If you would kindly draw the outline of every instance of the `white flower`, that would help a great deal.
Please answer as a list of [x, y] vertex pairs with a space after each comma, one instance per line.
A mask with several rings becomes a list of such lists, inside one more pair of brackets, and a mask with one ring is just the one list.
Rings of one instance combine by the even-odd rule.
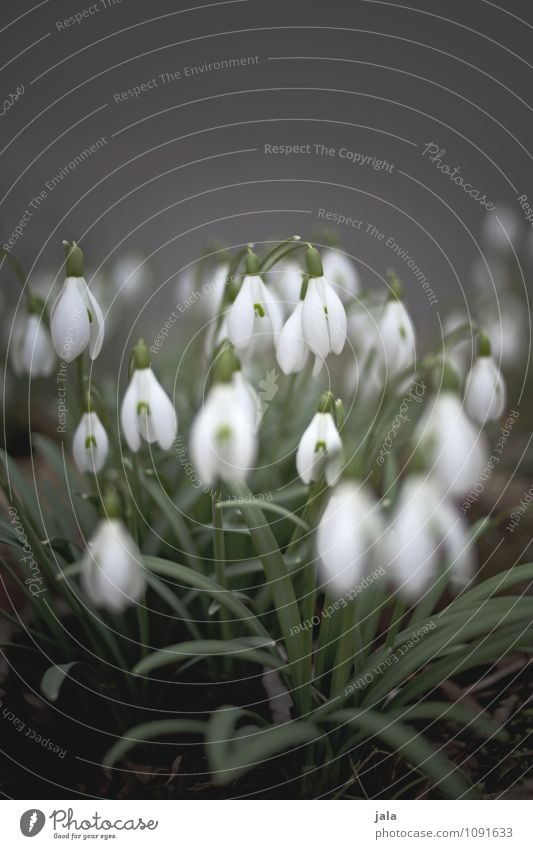
[[245, 378], [241, 370], [238, 370], [233, 373], [232, 380], [232, 384], [236, 394], [237, 404], [247, 409], [250, 420], [254, 422], [256, 428], [262, 415], [262, 404], [256, 391], [249, 381]]
[[47, 377], [53, 372], [56, 359], [55, 353], [48, 329], [39, 316], [35, 314], [28, 314], [18, 319], [13, 331], [12, 365], [15, 372], [19, 377], [25, 374], [35, 377]]
[[325, 279], [330, 283], [334, 285], [342, 301], [346, 303], [353, 299], [359, 292], [361, 287], [358, 273], [356, 267], [349, 258], [345, 254], [338, 250], [328, 249], [322, 255], [323, 270]]
[[141, 563], [141, 554], [121, 519], [102, 519], [91, 540], [82, 562], [81, 583], [84, 591], [90, 601], [96, 606], [106, 608], [115, 613], [121, 613], [130, 605], [141, 600], [145, 587], [145, 580]]
[[518, 242], [523, 227], [520, 215], [517, 210], [509, 206], [505, 207], [498, 207], [498, 213], [492, 212], [487, 213], [483, 221], [481, 235], [481, 240], [488, 251], [497, 252], [502, 252], [511, 251], [513, 246]]
[[294, 310], [283, 326], [278, 339], [276, 350], [277, 360], [282, 370], [286, 375], [301, 371], [306, 364], [310, 351], [303, 334], [302, 320], [303, 308], [303, 302], [299, 301]]
[[356, 303], [348, 313], [348, 340], [354, 359], [345, 370], [345, 390], [347, 395], [358, 394], [358, 400], [366, 398], [382, 387], [379, 364], [380, 344], [378, 329], [378, 319], [384, 304], [370, 304]]
[[381, 344], [381, 348], [378, 355], [379, 367], [382, 381], [386, 379], [387, 375], [394, 377], [414, 363], [416, 354], [415, 345], [415, 333], [412, 321], [403, 303], [395, 297], [385, 303], [382, 313], [378, 320], [378, 332]]
[[282, 321], [281, 311], [278, 303], [267, 288], [258, 274], [248, 274], [244, 278], [239, 292], [226, 314], [227, 322], [228, 337], [236, 349], [243, 350], [247, 348], [254, 339], [269, 339], [273, 338], [275, 343], [280, 332]]
[[460, 497], [469, 491], [477, 482], [486, 464], [488, 453], [484, 434], [476, 429], [465, 414], [459, 398], [455, 392], [446, 389], [435, 397], [426, 409], [415, 430], [414, 438], [426, 459], [431, 465], [431, 470], [451, 495]]
[[107, 458], [109, 443], [106, 432], [96, 412], [85, 412], [75, 432], [72, 451], [75, 463], [79, 471], [97, 473], [101, 471]]
[[342, 483], [333, 492], [318, 527], [317, 536], [317, 553], [320, 559], [320, 573], [327, 590], [341, 595], [353, 590], [361, 579], [366, 577], [371, 570], [378, 554], [377, 545], [383, 530], [383, 525], [378, 505], [371, 494], [365, 490], [364, 486], [350, 483]]
[[257, 454], [257, 441], [255, 433], [255, 419], [252, 414], [250, 402], [243, 400], [242, 392], [232, 383], [216, 383], [211, 389], [203, 406], [194, 419], [191, 429], [190, 444], [192, 460], [203, 483], [208, 486], [214, 485], [218, 479], [243, 481], [249, 472]]
[[324, 277], [310, 277], [303, 302], [301, 319], [303, 335], [309, 348], [316, 358], [314, 374], [318, 371], [331, 351], [338, 355], [342, 352], [346, 340], [347, 324], [346, 314], [343, 304], [331, 285]]
[[492, 356], [478, 356], [466, 378], [464, 403], [466, 411], [472, 420], [482, 425], [488, 421], [497, 420], [504, 412], [506, 401], [506, 389], [504, 380]]
[[468, 526], [451, 500], [444, 495], [438, 484], [429, 478], [419, 475], [408, 478], [402, 489], [392, 519], [391, 525], [384, 540], [384, 549], [388, 570], [399, 592], [409, 601], [417, 601], [438, 577], [438, 567], [445, 561], [455, 588], [464, 588], [473, 574], [473, 553], [469, 538]]
[[96, 300], [90, 291], [83, 277], [68, 276], [65, 281], [63, 287], [54, 304], [51, 314], [51, 327], [52, 341], [57, 355], [66, 362], [71, 362], [79, 356], [88, 346], [91, 359], [96, 359], [102, 347], [104, 335], [104, 321], [102, 312]]
[[304, 484], [319, 480], [324, 473], [328, 485], [333, 486], [339, 479], [342, 469], [343, 462], [342, 451], [342, 441], [331, 413], [327, 412], [317, 412], [301, 437], [296, 456], [296, 467], [299, 475]]
[[135, 452], [139, 450], [141, 443], [141, 437], [149, 443], [158, 442], [161, 448], [165, 450], [171, 446], [176, 436], [177, 430], [177, 417], [173, 404], [152, 371], [150, 367], [135, 369], [123, 400], [121, 411], [121, 424], [127, 443], [131, 450]]

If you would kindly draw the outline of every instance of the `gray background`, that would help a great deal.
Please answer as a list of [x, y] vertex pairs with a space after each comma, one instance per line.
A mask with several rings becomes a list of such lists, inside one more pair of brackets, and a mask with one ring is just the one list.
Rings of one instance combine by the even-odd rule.
[[[320, 223], [316, 211], [322, 207], [375, 224], [410, 254], [427, 276], [440, 301], [461, 300], [472, 260], [491, 245], [479, 245], [483, 208], [421, 156], [425, 143], [434, 142], [446, 150], [444, 159], [496, 205], [496, 215], [508, 206], [520, 215], [517, 194], [533, 194], [530, 153], [533, 11], [529, 2], [514, 0], [501, 5], [484, 0], [404, 3], [280, 0], [202, 4], [124, 0], [60, 32], [56, 22], [90, 7], [88, 2], [4, 3], [1, 57], [3, 98], [22, 84], [26, 92], [1, 119], [2, 151], [0, 224], [4, 243], [35, 195], [76, 155], [102, 135], [108, 143], [64, 179], [36, 210], [13, 250], [27, 268], [60, 267], [62, 238], [81, 238], [92, 265], [105, 267], [117, 253], [136, 246], [152, 257], [156, 273], [150, 285], [174, 296], [173, 275], [196, 257], [206, 241], [218, 238], [232, 245], [299, 233], [309, 237]], [[366, 232], [343, 227], [339, 233], [344, 248], [357, 260], [365, 283], [377, 286], [393, 260], [389, 249]], [[162, 85], [126, 102], [115, 103], [113, 95], [164, 73], [231, 58], [258, 55], [258, 64], [186, 78]], [[332, 157], [264, 155], [264, 143], [340, 146], [394, 163], [392, 174]], [[410, 306], [437, 328], [439, 319], [410, 273], [395, 263], [404, 275]], [[522, 219], [523, 230], [514, 247], [522, 264], [528, 259], [528, 228]]]

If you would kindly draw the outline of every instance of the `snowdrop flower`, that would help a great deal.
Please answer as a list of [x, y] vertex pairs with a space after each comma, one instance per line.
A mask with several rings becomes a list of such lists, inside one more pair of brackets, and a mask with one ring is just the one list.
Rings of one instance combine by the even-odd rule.
[[259, 397], [256, 391], [249, 381], [245, 378], [240, 368], [233, 373], [231, 381], [233, 387], [235, 391], [238, 405], [247, 410], [250, 420], [254, 422], [255, 429], [258, 425], [262, 414], [262, 405]]
[[88, 287], [83, 274], [83, 253], [74, 241], [72, 245], [64, 242], [67, 253], [67, 276], [62, 289], [55, 302], [51, 314], [51, 332], [53, 345], [59, 357], [69, 363], [76, 359], [88, 346], [91, 359], [95, 359], [101, 350], [104, 336], [104, 321], [101, 309]]
[[120, 614], [129, 606], [137, 602], [142, 598], [145, 588], [145, 582], [140, 551], [120, 518], [110, 511], [107, 518], [102, 519], [90, 541], [85, 555], [82, 560], [81, 577], [81, 585], [90, 602], [96, 606], [105, 608], [114, 613]]
[[421, 454], [431, 466], [431, 471], [451, 495], [460, 497], [469, 491], [477, 482], [485, 466], [488, 456], [487, 444], [484, 435], [475, 428], [466, 415], [457, 392], [445, 385], [445, 389], [430, 402], [416, 427], [414, 437]]
[[343, 463], [342, 450], [342, 441], [332, 415], [333, 403], [333, 396], [328, 391], [321, 400], [319, 409], [302, 435], [296, 454], [296, 468], [303, 483], [308, 484], [312, 481], [317, 481], [324, 475], [329, 486], [335, 485], [340, 477]]
[[529, 313], [525, 306], [523, 300], [507, 292], [499, 304], [482, 307], [478, 316], [478, 322], [484, 329], [491, 341], [491, 348], [494, 359], [506, 369], [510, 369], [521, 363], [526, 349], [529, 330], [528, 325]]
[[[471, 362], [474, 351], [472, 333], [469, 333], [469, 337], [460, 341], [452, 343], [447, 343], [446, 350], [446, 358], [451, 365], [460, 376], [464, 378]], [[446, 336], [463, 327], [467, 324], [469, 320], [467, 314], [457, 310], [449, 314], [445, 319], [443, 329]]]
[[355, 266], [347, 255], [338, 250], [328, 249], [323, 252], [322, 257], [324, 276], [329, 283], [335, 286], [343, 303], [351, 301], [359, 292], [361, 287], [358, 273]]
[[109, 444], [107, 434], [97, 414], [89, 409], [83, 415], [74, 435], [72, 451], [76, 466], [81, 473], [90, 472], [97, 474], [102, 470], [108, 454]]
[[436, 481], [421, 475], [415, 475], [407, 480], [402, 488], [392, 519], [391, 525], [384, 540], [384, 550], [390, 575], [398, 590], [408, 601], [417, 601], [438, 577], [438, 565], [447, 560], [452, 580], [457, 588], [464, 588], [473, 574], [473, 554], [469, 539], [468, 525], [450, 499], [444, 494]]
[[27, 314], [17, 320], [13, 331], [12, 344], [12, 364], [16, 375], [20, 377], [25, 374], [35, 377], [49, 377], [53, 371], [56, 361], [56, 357], [49, 332], [42, 319], [42, 302], [35, 298], [30, 304]]
[[277, 360], [282, 370], [286, 375], [299, 372], [304, 368], [308, 360], [310, 349], [304, 337], [302, 321], [303, 311], [303, 301], [299, 301], [294, 310], [283, 326], [278, 339], [276, 349]]
[[303, 300], [301, 319], [303, 336], [310, 350], [316, 357], [314, 372], [316, 376], [330, 352], [337, 354], [342, 352], [346, 340], [347, 322], [345, 309], [340, 299], [329, 282], [325, 279], [320, 255], [316, 249], [309, 246], [306, 255], [308, 270], [308, 279], [307, 288]]
[[253, 340], [267, 338], [276, 341], [280, 331], [282, 322], [282, 316], [279, 304], [265, 285], [259, 273], [259, 262], [257, 256], [250, 250], [247, 257], [247, 271], [235, 300], [226, 313], [228, 337], [237, 350], [245, 350]]
[[500, 207], [497, 214], [493, 212], [487, 213], [482, 223], [481, 239], [487, 250], [497, 252], [504, 252], [512, 250], [512, 245], [516, 244], [521, 234], [522, 226], [521, 218], [517, 211], [509, 206], [507, 207]]
[[133, 356], [134, 370], [122, 403], [121, 414], [122, 429], [129, 447], [134, 452], [138, 451], [141, 445], [141, 437], [150, 444], [156, 442], [166, 451], [172, 444], [177, 434], [177, 417], [173, 404], [157, 379], [150, 366], [150, 356], [142, 339], [134, 349]]
[[482, 334], [479, 343], [479, 355], [466, 377], [464, 402], [466, 411], [470, 418], [477, 423], [482, 425], [489, 421], [499, 419], [505, 409], [506, 399], [506, 389], [504, 380], [491, 354], [490, 342], [486, 336]]
[[111, 271], [111, 276], [115, 291], [119, 293], [121, 297], [131, 301], [137, 299], [146, 288], [150, 278], [150, 274], [149, 267], [145, 259], [141, 254], [134, 252], [129, 252], [118, 257], [113, 264]]
[[206, 486], [213, 486], [219, 479], [226, 480], [244, 481], [255, 459], [257, 451], [257, 439], [255, 433], [255, 419], [249, 401], [243, 400], [242, 391], [231, 380], [215, 383], [210, 390], [202, 409], [198, 412], [191, 427], [190, 446], [192, 459], [201, 480]]
[[387, 375], [394, 377], [414, 363], [416, 355], [414, 326], [404, 305], [400, 299], [401, 295], [401, 288], [398, 278], [393, 276], [391, 283], [391, 297], [386, 303], [378, 320], [378, 332], [381, 344], [378, 358], [381, 378], [384, 382]]
[[345, 372], [345, 388], [347, 396], [358, 393], [359, 399], [364, 399], [373, 394], [382, 387], [379, 363], [380, 340], [378, 330], [378, 319], [384, 308], [384, 304], [380, 302], [368, 304], [360, 303], [354, 304], [347, 316], [348, 322], [347, 336], [355, 358], [355, 362], [351, 362]]
[[361, 484], [344, 482], [338, 485], [333, 492], [318, 527], [317, 536], [317, 553], [320, 560], [320, 571], [321, 577], [329, 592], [334, 592], [340, 596], [354, 589], [360, 580], [370, 572], [376, 559], [378, 542], [383, 531], [383, 525], [378, 505], [369, 491]]

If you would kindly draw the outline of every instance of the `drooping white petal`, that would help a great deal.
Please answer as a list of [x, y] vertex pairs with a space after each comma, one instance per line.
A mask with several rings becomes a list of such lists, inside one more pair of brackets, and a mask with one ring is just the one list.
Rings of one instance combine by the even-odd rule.
[[163, 450], [168, 450], [176, 438], [177, 430], [177, 416], [172, 402], [157, 379], [153, 371], [149, 368], [141, 371], [147, 371], [147, 398], [152, 429], [155, 434], [155, 439]]
[[51, 316], [51, 332], [53, 345], [58, 356], [66, 362], [72, 362], [88, 346], [90, 335], [90, 325], [86, 302], [80, 291], [79, 281], [83, 278], [68, 277], [52, 309]]
[[257, 447], [255, 432], [255, 423], [250, 414], [250, 404], [243, 405], [232, 383], [214, 384], [203, 407], [197, 414], [191, 428], [190, 444], [192, 460], [203, 483], [209, 486], [214, 485], [217, 479], [244, 480], [249, 472], [255, 458]]
[[277, 360], [282, 370], [286, 375], [300, 371], [304, 368], [308, 358], [309, 350], [303, 335], [302, 320], [303, 302], [299, 301], [292, 313], [284, 324], [278, 339], [276, 354], [277, 354]]
[[12, 362], [15, 373], [19, 376], [27, 373], [32, 377], [48, 377], [53, 371], [56, 360], [56, 356], [48, 330], [41, 319], [36, 315], [30, 314], [18, 319], [13, 330], [12, 347]]
[[296, 467], [301, 480], [306, 484], [317, 480], [324, 474], [329, 485], [335, 484], [339, 478], [342, 467], [342, 442], [331, 414], [317, 412], [301, 437], [296, 456]]
[[101, 309], [97, 301], [84, 281], [83, 284], [85, 287], [85, 297], [91, 316], [89, 342], [89, 353], [92, 360], [96, 359], [100, 352], [103, 344], [105, 327], [104, 317]]
[[332, 351], [337, 355], [341, 353], [345, 345], [347, 332], [347, 322], [346, 313], [343, 304], [331, 285], [325, 282], [325, 295], [330, 342]]
[[84, 413], [75, 433], [73, 441], [73, 457], [79, 472], [89, 472], [98, 473], [102, 470], [107, 457], [109, 445], [107, 434], [95, 412]]
[[253, 335], [255, 320], [254, 291], [252, 285], [254, 276], [246, 276], [243, 281], [241, 288], [234, 301], [226, 313], [228, 336], [234, 347], [240, 350], [245, 349], [248, 345]]
[[450, 494], [460, 497], [468, 492], [477, 483], [486, 463], [488, 456], [487, 444], [483, 433], [478, 431], [466, 416], [459, 399], [456, 394], [446, 390], [430, 402], [419, 422], [415, 431], [415, 437], [422, 451], [427, 457], [431, 465], [431, 471], [439, 478]]
[[307, 292], [303, 301], [302, 314], [302, 328], [305, 339], [312, 353], [323, 361], [326, 359], [330, 351], [330, 339], [327, 320], [326, 309], [326, 305], [321, 299], [317, 287], [316, 278], [310, 278], [308, 284]]
[[136, 372], [135, 371], [124, 396], [121, 409], [121, 425], [127, 443], [131, 451], [136, 452], [140, 449], [141, 443], [138, 419], [138, 394]]
[[261, 294], [263, 305], [270, 323], [270, 328], [273, 335], [274, 343], [276, 343], [282, 328], [283, 320], [282, 311], [277, 299], [263, 282], [258, 277], [256, 280], [256, 292]]
[[504, 380], [496, 364], [491, 356], [479, 356], [471, 368], [466, 380], [464, 401], [467, 414], [474, 421], [482, 425], [488, 421], [497, 420], [504, 412], [506, 401], [506, 390]]
[[250, 420], [257, 426], [262, 413], [262, 405], [258, 395], [254, 388], [244, 376], [241, 370], [237, 370], [232, 377], [232, 384], [235, 390], [236, 402], [248, 413]]
[[82, 586], [90, 601], [97, 606], [104, 607], [115, 613], [121, 613], [131, 604], [140, 600], [145, 587], [145, 579], [142, 569], [140, 552], [121, 520], [115, 519], [102, 520], [90, 542], [82, 563], [81, 580]]
[[382, 532], [382, 522], [377, 505], [372, 496], [361, 486], [349, 483], [343, 483], [336, 487], [332, 494], [318, 527], [317, 536], [317, 552], [320, 559], [320, 576], [328, 592], [343, 594], [355, 588], [360, 580], [369, 573], [377, 553], [377, 545]]
[[383, 353], [382, 373], [383, 380], [386, 374], [392, 377], [400, 373], [414, 363], [416, 354], [415, 336], [414, 325], [403, 303], [395, 298], [385, 304], [382, 314], [378, 322], [378, 331]]
[[317, 452], [316, 450], [318, 439], [318, 426], [320, 413], [316, 413], [300, 439], [296, 455], [296, 468], [299, 476], [303, 483], [307, 485], [313, 480], [315, 480], [315, 466], [321, 459], [324, 448]]

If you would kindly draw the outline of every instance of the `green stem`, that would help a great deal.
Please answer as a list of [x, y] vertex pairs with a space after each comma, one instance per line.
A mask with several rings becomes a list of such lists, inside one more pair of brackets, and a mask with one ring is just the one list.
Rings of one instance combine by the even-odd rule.
[[293, 236], [275, 246], [262, 260], [260, 266], [260, 273], [263, 274], [268, 271], [279, 261], [295, 251], [303, 247], [307, 249], [307, 243], [302, 243], [298, 237]]
[[401, 622], [405, 612], [405, 601], [400, 597], [398, 597], [393, 611], [390, 624], [388, 630], [386, 641], [386, 646], [388, 647], [393, 645], [399, 630]]
[[335, 666], [333, 670], [330, 692], [330, 696], [335, 696], [341, 693], [350, 679], [354, 656], [354, 605], [349, 602], [342, 612], [341, 632], [337, 647], [337, 652], [335, 660]]
[[[225, 590], [227, 587], [226, 572], [225, 568], [226, 562], [225, 541], [223, 525], [223, 511], [218, 505], [216, 497], [212, 495], [212, 512], [214, 533], [213, 540], [214, 564], [216, 580]], [[230, 639], [231, 635], [230, 630], [230, 624], [225, 617], [226, 615], [221, 605], [220, 616], [221, 635], [223, 640]]]

